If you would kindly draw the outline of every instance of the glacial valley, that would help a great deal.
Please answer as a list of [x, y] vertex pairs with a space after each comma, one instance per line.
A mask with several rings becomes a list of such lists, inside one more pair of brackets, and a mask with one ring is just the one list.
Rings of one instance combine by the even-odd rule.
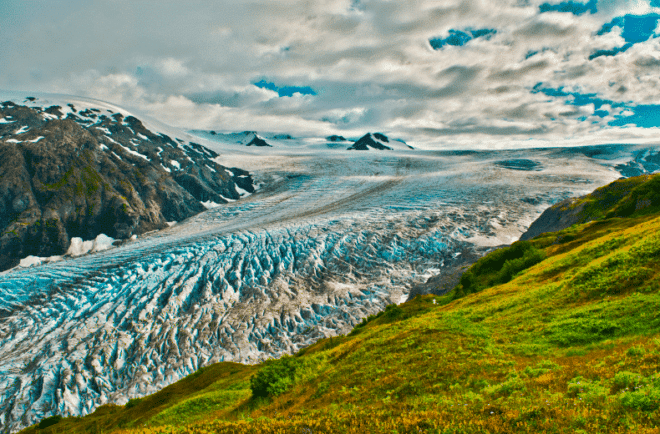
[[546, 207], [569, 197], [585, 194], [620, 177], [622, 170], [655, 171], [652, 161], [658, 150], [629, 146], [483, 151], [369, 150], [355, 152], [297, 140], [287, 146], [249, 147], [198, 138], [198, 142], [220, 155], [214, 160], [226, 167], [238, 167], [249, 172], [259, 188], [255, 194], [211, 208], [170, 227], [142, 235], [115, 248], [29, 268], [16, 268], [0, 275], [0, 423], [3, 432], [12, 432], [53, 414], [85, 415], [104, 403], [125, 403], [128, 399], [152, 393], [210, 363], [224, 361], [251, 363], [293, 352], [323, 337], [346, 333], [364, 317], [382, 310], [387, 304], [404, 302], [414, 288], [423, 287], [432, 277], [453, 272], [490, 249], [514, 242]]

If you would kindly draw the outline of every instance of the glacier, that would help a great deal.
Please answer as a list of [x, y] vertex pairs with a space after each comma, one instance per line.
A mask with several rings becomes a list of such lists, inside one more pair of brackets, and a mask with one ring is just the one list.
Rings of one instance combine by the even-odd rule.
[[[621, 176], [615, 168], [634, 160], [641, 150], [630, 146], [612, 146], [599, 153], [561, 148], [506, 151], [387, 151], [358, 154], [317, 145], [256, 149], [199, 141], [220, 154], [219, 162], [249, 170], [261, 187], [255, 194], [215, 207], [186, 220], [111, 249], [0, 274], [0, 431], [11, 433], [51, 415], [86, 415], [105, 403], [124, 404], [128, 399], [152, 393], [208, 364], [223, 361], [253, 363], [291, 353], [323, 337], [346, 333], [364, 317], [405, 300], [412, 287], [458, 265], [463, 252], [480, 252], [515, 241], [544, 208], [568, 197], [584, 194]], [[535, 170], [516, 170], [499, 163], [511, 159], [535, 161]]]

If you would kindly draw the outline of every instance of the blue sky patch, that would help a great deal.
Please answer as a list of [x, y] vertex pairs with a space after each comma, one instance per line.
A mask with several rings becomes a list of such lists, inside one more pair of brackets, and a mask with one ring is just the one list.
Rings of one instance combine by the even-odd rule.
[[[648, 14], [646, 15], [626, 15], [621, 17], [617, 17], [608, 23], [604, 24], [597, 34], [602, 35], [611, 32], [614, 27], [620, 27], [622, 31], [621, 35], [626, 42], [623, 46], [610, 49], [605, 49], [597, 50], [589, 56], [589, 61], [598, 57], [605, 56], [614, 56], [620, 52], [624, 52], [637, 43], [646, 41], [650, 38], [659, 36], [655, 32], [660, 15], [656, 14]], [[659, 4], [660, 0], [656, 0]]]
[[317, 95], [316, 91], [314, 91], [311, 87], [307, 86], [285, 86], [279, 87], [273, 83], [262, 79], [258, 82], [254, 83], [254, 85], [260, 88], [268, 89], [277, 92], [279, 97], [290, 97], [297, 93], [304, 95]]
[[646, 41], [653, 36], [657, 36], [654, 33], [660, 18], [660, 14], [648, 14], [646, 15], [627, 15], [614, 18], [611, 22], [604, 24], [597, 34], [602, 35], [611, 31], [616, 26], [623, 28], [622, 36], [626, 42], [633, 44]]
[[474, 39], [483, 37], [489, 40], [497, 31], [494, 29], [468, 29], [463, 30], [449, 29], [449, 35], [445, 38], [431, 38], [429, 42], [433, 49], [438, 50], [446, 45], [457, 46], [462, 46]]
[[652, 127], [660, 127], [660, 105], [638, 105], [629, 109], [634, 113], [629, 116], [618, 116], [616, 120], [610, 121], [608, 125], [617, 126], [621, 126], [632, 123], [639, 127], [649, 128]]
[[591, 0], [586, 3], [581, 3], [570, 0], [556, 4], [545, 3], [539, 6], [540, 13], [551, 12], [557, 12], [572, 13], [577, 16], [581, 15], [587, 12], [593, 14], [597, 12], [597, 0]]
[[592, 60], [598, 57], [605, 56], [614, 56], [620, 52], [624, 52], [634, 45], [632, 43], [628, 43], [623, 46], [610, 49], [604, 49], [598, 50], [593, 53], [589, 56], [589, 60]]
[[[565, 98], [565, 103], [569, 105], [582, 106], [593, 104], [595, 109], [594, 115], [603, 118], [609, 114], [605, 109], [601, 110], [602, 106], [607, 104], [614, 108], [621, 108], [630, 112], [630, 115], [613, 114], [615, 119], [608, 122], [609, 126], [622, 126], [630, 124], [645, 128], [656, 127], [660, 127], [660, 105], [634, 105], [630, 102], [617, 102], [610, 100], [599, 98], [596, 93], [584, 94], [577, 92], [566, 92], [563, 87], [557, 88], [553, 88], [543, 87], [543, 83], [537, 83], [531, 91], [533, 93], [540, 93], [557, 98]], [[583, 116], [576, 119], [582, 121], [587, 121], [586, 117]]]

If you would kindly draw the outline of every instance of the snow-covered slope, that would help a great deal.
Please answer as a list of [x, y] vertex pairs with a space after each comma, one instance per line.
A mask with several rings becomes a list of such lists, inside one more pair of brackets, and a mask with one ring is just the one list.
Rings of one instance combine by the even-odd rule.
[[[201, 140], [204, 145], [212, 148], [229, 167], [240, 161], [264, 186], [259, 192], [240, 201], [215, 207], [165, 230], [155, 232], [118, 248], [0, 275], [0, 421], [4, 431], [16, 430], [51, 414], [83, 415], [108, 402], [125, 403], [128, 399], [153, 392], [207, 364], [221, 360], [251, 363], [293, 351], [322, 337], [346, 332], [362, 318], [405, 299], [412, 287], [455, 266], [466, 253], [514, 241], [545, 206], [565, 198], [590, 191], [619, 177], [613, 166], [630, 160], [632, 150], [625, 147], [608, 148], [609, 160], [591, 158], [587, 152], [561, 149], [489, 152], [418, 152], [396, 151], [365, 153], [356, 159], [353, 151], [327, 152], [327, 147], [257, 149]], [[514, 170], [495, 163], [518, 158], [538, 162], [539, 171]]]

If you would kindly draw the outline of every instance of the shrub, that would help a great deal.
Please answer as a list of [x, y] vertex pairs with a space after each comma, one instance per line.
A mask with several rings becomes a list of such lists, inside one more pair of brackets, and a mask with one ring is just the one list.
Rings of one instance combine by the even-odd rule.
[[619, 390], [626, 389], [626, 388], [633, 389], [637, 388], [644, 383], [644, 378], [639, 374], [631, 372], [626, 371], [622, 371], [617, 373], [613, 379], [614, 387]]
[[491, 286], [508, 282], [517, 274], [526, 269], [542, 261], [545, 257], [545, 253], [530, 242], [524, 241], [518, 241], [508, 247], [496, 250], [485, 256], [479, 260], [463, 274], [454, 294], [454, 298], [459, 298], [468, 294], [478, 292]]
[[384, 312], [384, 317], [391, 321], [391, 320], [395, 320], [400, 318], [403, 316], [404, 312], [398, 305], [394, 304], [391, 304], [386, 306], [386, 308]]
[[132, 408], [138, 405], [141, 401], [141, 399], [139, 398], [133, 398], [135, 399], [131, 399], [125, 404], [125, 408], [127, 409]]
[[535, 378], [540, 376], [551, 371], [560, 369], [560, 366], [552, 361], [545, 360], [538, 363], [535, 367], [528, 366], [522, 371], [526, 376], [531, 378]]
[[615, 322], [608, 319], [604, 319], [585, 317], [575, 316], [561, 320], [552, 326], [548, 333], [550, 341], [560, 346], [565, 347], [576, 345], [582, 345], [597, 342], [617, 336], [623, 331], [622, 326]]
[[660, 405], [660, 390], [656, 389], [652, 389], [644, 391], [641, 390], [637, 391], [631, 391], [623, 393], [619, 396], [619, 402], [622, 407], [640, 410], [643, 411], [655, 411]]
[[645, 347], [641, 347], [637, 346], [635, 347], [631, 347], [627, 350], [626, 354], [631, 357], [643, 356], [646, 352], [644, 348]]
[[609, 393], [609, 389], [601, 384], [600, 382], [590, 381], [583, 377], [579, 376], [570, 380], [567, 389], [567, 394], [568, 396], [580, 398], [587, 403], [592, 403], [605, 400]]
[[289, 356], [284, 356], [277, 360], [266, 362], [259, 372], [250, 379], [250, 386], [253, 396], [258, 397], [278, 396], [285, 392], [295, 381], [295, 374], [300, 365], [299, 359]]
[[490, 386], [485, 388], [484, 392], [490, 395], [509, 395], [515, 391], [525, 389], [525, 385], [523, 381], [517, 374], [514, 374], [509, 376], [507, 380], [501, 383]]
[[43, 429], [49, 427], [58, 423], [63, 418], [59, 415], [55, 415], [41, 420], [38, 426], [39, 429]]

